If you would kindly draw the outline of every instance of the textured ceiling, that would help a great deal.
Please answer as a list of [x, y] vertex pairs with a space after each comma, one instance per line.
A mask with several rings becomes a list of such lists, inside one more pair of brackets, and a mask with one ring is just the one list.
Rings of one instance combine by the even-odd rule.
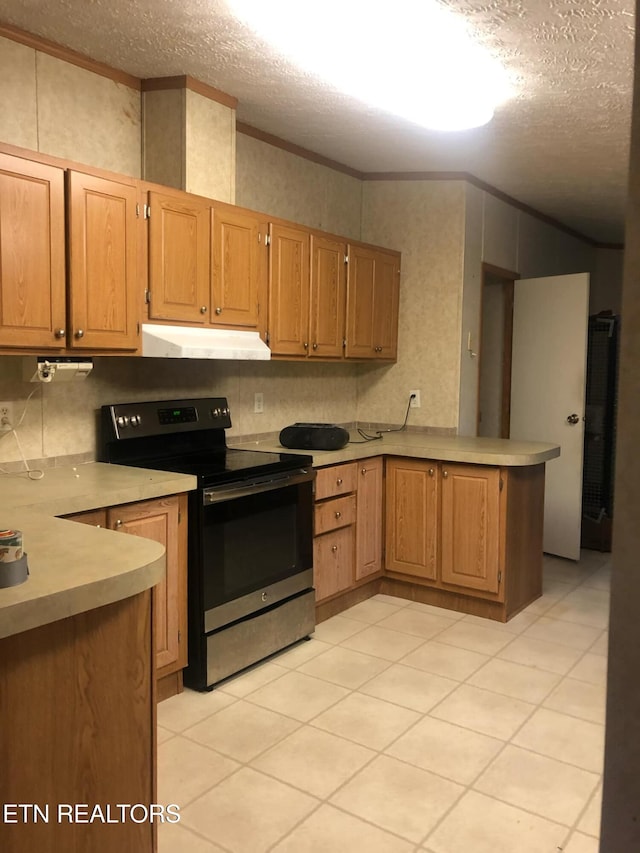
[[[634, 5], [631, 0], [447, 0], [446, 5], [466, 16], [481, 41], [500, 57], [515, 84], [516, 95], [498, 109], [492, 122], [484, 128], [450, 134], [432, 132], [359, 103], [289, 65], [231, 18], [222, 0], [0, 0], [0, 20], [64, 45], [142, 78], [187, 74], [239, 98], [237, 119], [363, 172], [465, 171], [516, 199], [600, 242], [623, 241], [632, 90]], [[313, 17], [322, 13], [322, 4], [300, 4], [313, 28]]]

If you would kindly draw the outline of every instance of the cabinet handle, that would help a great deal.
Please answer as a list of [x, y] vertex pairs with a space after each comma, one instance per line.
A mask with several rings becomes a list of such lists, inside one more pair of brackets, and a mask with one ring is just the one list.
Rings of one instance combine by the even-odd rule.
[[58, 339], [64, 338], [66, 333], [65, 329], [63, 328], [59, 328], [54, 330], [54, 336]]
[[435, 472], [434, 469], [435, 468], [429, 468], [428, 473], [430, 477], [433, 477]]
[[333, 553], [337, 552], [338, 548], [338, 546], [337, 545], [333, 545], [331, 549]]
[[117, 519], [115, 523], [115, 527], [117, 528], [121, 527], [123, 523], [121, 519]]
[[337, 519], [341, 518], [341, 514], [342, 515], [340, 511], [336, 511], [335, 514], [335, 518]]
[[443, 472], [443, 478], [448, 478], [448, 472], [449, 471], [445, 470]]
[[309, 345], [308, 342], [304, 342], [303, 345], [304, 349], [307, 350]]
[[315, 343], [314, 342], [312, 346], [314, 350], [317, 350], [318, 346], [318, 345], [319, 344]]
[[[200, 311], [201, 314], [206, 314], [207, 312], [207, 307], [205, 306], [201, 306]], [[217, 310], [216, 313], [219, 313]]]
[[338, 478], [336, 482], [337, 485], [340, 486], [343, 484], [343, 480], [342, 478]]
[[79, 339], [83, 338], [85, 333], [83, 329], [78, 329], [75, 333], [75, 337]]
[[222, 312], [222, 308], [220, 307], [216, 307], [215, 312], [218, 317]]
[[361, 470], [361, 474], [364, 475], [366, 474], [367, 470], [366, 468], [362, 468]]

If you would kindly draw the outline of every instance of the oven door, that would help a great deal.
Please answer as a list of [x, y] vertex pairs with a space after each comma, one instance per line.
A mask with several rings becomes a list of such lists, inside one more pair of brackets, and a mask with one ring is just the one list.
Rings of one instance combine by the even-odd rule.
[[209, 488], [202, 490], [199, 583], [202, 598], [205, 634], [312, 587], [312, 525], [314, 472], [305, 468], [265, 478]]

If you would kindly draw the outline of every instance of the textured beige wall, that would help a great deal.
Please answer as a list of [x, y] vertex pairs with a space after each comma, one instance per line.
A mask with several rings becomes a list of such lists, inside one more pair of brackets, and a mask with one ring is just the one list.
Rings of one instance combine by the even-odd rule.
[[518, 240], [519, 210], [486, 192], [482, 192], [483, 202], [482, 225], [482, 257], [483, 261], [511, 272], [516, 272], [518, 264]]
[[137, 177], [140, 173], [141, 121], [140, 93], [124, 85], [9, 40], [0, 38], [0, 141]]
[[37, 95], [39, 151], [136, 177], [140, 176], [141, 123], [140, 92], [124, 85], [42, 53], [36, 54], [37, 74]]
[[236, 143], [237, 148], [236, 203], [241, 206], [266, 212], [279, 217], [354, 239], [360, 239], [362, 196], [362, 182], [358, 179], [310, 161], [244, 134], [238, 133]]
[[189, 192], [231, 203], [235, 203], [236, 156], [235, 110], [192, 91], [186, 90], [186, 123], [185, 130], [186, 180], [184, 188]]
[[[27, 459], [44, 459], [52, 465], [57, 457], [72, 454], [96, 454], [96, 411], [100, 405], [136, 399], [148, 400], [202, 396], [227, 396], [232, 412], [233, 428], [227, 432], [229, 437], [276, 431], [295, 421], [320, 422], [352, 422], [356, 416], [356, 366], [349, 365], [171, 360], [135, 358], [95, 358], [93, 373], [85, 380], [73, 383], [31, 384], [23, 379], [24, 357], [0, 356], [0, 399], [16, 401], [14, 416], [17, 421], [29, 394], [36, 390], [28, 405], [24, 423], [18, 430], [19, 440]], [[20, 454], [13, 435], [0, 436], [0, 463], [19, 460]], [[264, 395], [264, 414], [253, 414], [254, 395], [257, 391]]]
[[624, 256], [624, 250], [606, 249], [595, 249], [595, 266], [591, 277], [590, 300], [590, 313], [597, 313], [601, 311], [611, 311], [616, 314], [620, 314], [622, 307], [622, 287]]
[[402, 251], [400, 296], [398, 361], [395, 365], [362, 368], [358, 383], [358, 416], [359, 420], [398, 423], [403, 420], [410, 390], [421, 390], [421, 409], [411, 409], [409, 425], [458, 428], [458, 405], [465, 213], [465, 183], [459, 182], [417, 181], [373, 181], [363, 184], [363, 240]]
[[184, 89], [169, 89], [142, 92], [143, 130], [142, 161], [142, 174], [146, 180], [180, 189], [185, 187], [185, 125], [186, 97]]
[[36, 54], [33, 49], [0, 37], [0, 79], [3, 83], [0, 87], [0, 140], [14, 145], [36, 150], [38, 145], [36, 63]]
[[522, 278], [536, 277], [567, 274], [581, 272], [590, 272], [594, 266], [595, 249], [583, 241], [573, 237], [565, 232], [523, 212], [519, 212], [517, 270]]
[[481, 418], [478, 428], [478, 435], [489, 437], [501, 437], [502, 396], [502, 374], [504, 343], [504, 294], [502, 286], [498, 282], [484, 286], [482, 300], [482, 334], [483, 340], [482, 359], [480, 363], [479, 404]]
[[482, 269], [478, 259], [483, 251], [484, 232], [483, 199], [484, 193], [470, 184], [465, 184], [465, 212], [464, 265], [462, 303], [462, 318], [460, 348], [460, 369], [458, 434], [476, 436], [478, 412], [477, 399], [481, 323]]

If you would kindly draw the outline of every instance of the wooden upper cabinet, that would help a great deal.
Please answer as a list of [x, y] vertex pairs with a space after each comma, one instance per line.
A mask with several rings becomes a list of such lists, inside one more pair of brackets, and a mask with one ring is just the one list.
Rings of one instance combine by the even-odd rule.
[[65, 346], [66, 311], [64, 171], [59, 168], [0, 153], [0, 346], [15, 347], [61, 348]]
[[73, 171], [68, 173], [69, 183], [69, 329], [67, 335], [68, 345], [73, 348], [98, 349], [136, 349], [139, 344], [139, 310], [137, 264], [138, 221], [136, 214], [137, 191], [135, 182], [123, 183]]
[[149, 195], [149, 289], [150, 295], [149, 318], [167, 321], [184, 321], [192, 323], [209, 323], [210, 246], [211, 242], [210, 204], [203, 200], [185, 193], [163, 194], [151, 191]]
[[489, 593], [499, 592], [500, 534], [500, 469], [487, 466], [442, 463], [442, 583]]
[[309, 252], [310, 236], [307, 230], [277, 223], [270, 223], [269, 305], [269, 344], [273, 354], [305, 356], [309, 346], [308, 330], [309, 314], [310, 271]]
[[376, 256], [376, 267], [374, 297], [373, 328], [373, 338], [374, 348], [377, 348], [377, 357], [385, 359], [397, 359], [399, 291], [400, 266], [397, 255], [377, 251]]
[[346, 295], [346, 243], [337, 240], [311, 235], [311, 282], [308, 356], [312, 357], [341, 358], [343, 354], [343, 343], [345, 335]]
[[397, 351], [398, 300], [399, 296], [399, 254], [357, 245], [349, 245], [346, 353], [346, 357], [396, 359]]
[[267, 254], [268, 221], [263, 217], [249, 210], [215, 203], [211, 211], [212, 225], [212, 278], [210, 323], [221, 326], [266, 332], [268, 267]]

